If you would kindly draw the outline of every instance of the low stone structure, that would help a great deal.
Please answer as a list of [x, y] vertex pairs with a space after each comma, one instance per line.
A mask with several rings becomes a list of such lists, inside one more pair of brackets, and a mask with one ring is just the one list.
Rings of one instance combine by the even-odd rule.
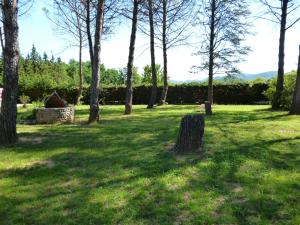
[[72, 123], [74, 120], [74, 108], [72, 107], [66, 107], [62, 108], [41, 108], [37, 109], [36, 116], [36, 120], [38, 124], [42, 124], [61, 123]]
[[59, 96], [57, 92], [55, 92], [45, 100], [45, 108], [38, 108], [36, 112], [36, 122], [39, 124], [63, 123], [72, 123], [74, 120], [74, 114], [75, 112], [73, 107], [69, 107], [66, 101], [65, 101]]

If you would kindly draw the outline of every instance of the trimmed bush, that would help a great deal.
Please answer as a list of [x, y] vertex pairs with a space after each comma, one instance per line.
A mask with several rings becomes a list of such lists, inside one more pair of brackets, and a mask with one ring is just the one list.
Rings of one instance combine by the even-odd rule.
[[[268, 89], [268, 85], [264, 83], [257, 83], [253, 85], [246, 84], [214, 85], [214, 102], [218, 104], [252, 104], [268, 100], [264, 93]], [[188, 85], [178, 85], [169, 87], [167, 102], [170, 104], [198, 104], [205, 102], [207, 94], [207, 86], [201, 85], [196, 85], [192, 86]], [[36, 88], [32, 87], [27, 89], [20, 87], [20, 93], [29, 96], [32, 101], [40, 101], [55, 91], [64, 99], [70, 103], [74, 103], [78, 92], [77, 88], [73, 87], [65, 88]], [[126, 88], [122, 86], [120, 87], [109, 87], [101, 88], [100, 93], [100, 104], [124, 104], [125, 98]], [[133, 104], [147, 104], [151, 91], [151, 86], [139, 86], [134, 88]], [[83, 91], [83, 95], [82, 99], [83, 103], [88, 104], [89, 102], [89, 90], [86, 86]], [[159, 86], [158, 90], [157, 101], [159, 100], [163, 88]]]
[[[296, 71], [292, 71], [292, 72], [285, 74], [284, 83], [284, 89], [282, 94], [281, 103], [282, 104], [281, 107], [286, 110], [290, 110], [292, 101], [293, 94], [295, 89], [296, 81]], [[273, 78], [269, 83], [269, 87], [264, 93], [268, 98], [271, 102], [273, 100], [276, 89], [277, 78]]]

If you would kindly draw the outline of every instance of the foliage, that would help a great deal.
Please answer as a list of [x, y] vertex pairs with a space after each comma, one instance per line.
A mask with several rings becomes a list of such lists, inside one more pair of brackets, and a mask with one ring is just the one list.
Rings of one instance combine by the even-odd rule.
[[30, 55], [29, 53], [26, 58], [21, 57], [19, 64], [19, 86], [20, 86], [26, 89], [36, 87], [38, 87], [42, 89], [59, 87], [66, 86], [75, 86], [79, 83], [79, 79], [78, 74], [76, 70], [71, 70], [74, 66], [74, 61], [71, 60], [69, 64], [62, 62], [60, 58], [55, 59], [53, 55], [49, 61], [47, 54], [43, 52], [43, 57], [39, 54], [33, 45]]
[[[19, 73], [19, 95], [25, 95], [30, 97], [31, 101], [42, 101], [52, 92], [57, 91], [65, 99], [70, 103], [75, 103], [76, 97], [78, 93], [78, 85], [79, 81], [78, 64], [77, 60], [71, 60], [67, 63], [62, 62], [61, 59], [55, 59], [53, 55], [49, 61], [48, 53], [44, 53], [42, 58], [33, 45], [31, 53], [25, 58], [20, 58]], [[265, 83], [250, 84], [244, 83], [239, 80], [230, 77], [223, 81], [214, 81], [216, 103], [233, 104], [251, 104], [255, 102], [267, 100], [261, 93], [268, 87]], [[100, 97], [102, 102], [123, 104], [125, 97], [126, 69], [119, 70], [115, 69], [107, 68], [102, 64], [100, 68], [101, 72], [101, 86]], [[203, 102], [207, 93], [207, 83], [198, 84], [198, 83], [187, 84], [171, 86], [169, 90], [170, 95], [166, 101], [172, 104], [183, 104]], [[151, 66], [145, 66], [143, 76], [139, 75], [137, 67], [133, 67], [134, 89], [134, 104], [146, 104], [149, 98], [151, 81]], [[91, 62], [83, 62], [84, 83], [84, 87], [82, 99], [85, 104], [89, 103], [89, 85], [91, 81]], [[156, 68], [156, 73], [159, 85], [163, 84], [163, 74], [161, 66], [157, 63]], [[0, 60], [0, 76], [2, 73], [2, 60]], [[161, 96], [161, 88], [159, 88], [157, 96]]]
[[197, 70], [202, 70], [206, 71], [210, 70], [211, 74], [215, 75], [218, 73], [225, 73], [229, 75], [233, 75], [238, 74], [237, 64], [244, 60], [243, 58], [250, 51], [250, 47], [243, 44], [249, 32], [250, 25], [249, 20], [250, 13], [249, 4], [246, 0], [235, 1], [237, 0], [201, 0], [199, 17], [196, 23], [202, 31], [202, 43], [198, 51], [194, 54], [202, 56], [203, 60], [202, 64], [194, 67]]
[[[25, 57], [20, 57], [19, 68], [19, 85], [22, 91], [35, 88], [42, 90], [50, 89], [76, 87], [79, 83], [79, 64], [77, 60], [72, 59], [67, 63], [62, 62], [60, 58], [55, 59], [53, 55], [50, 60], [48, 56], [45, 52], [41, 56], [33, 45], [31, 52]], [[106, 68], [103, 63], [100, 68], [101, 72], [101, 85], [105, 86], [109, 85], [113, 86], [124, 85], [126, 80], [126, 74], [123, 70], [119, 70], [111, 68]], [[92, 70], [91, 63], [88, 61], [83, 63], [84, 84], [89, 85], [91, 81], [91, 76]], [[138, 85], [141, 84], [141, 77], [136, 66], [133, 71], [134, 79], [134, 85]], [[3, 86], [3, 62], [0, 58], [0, 86]]]
[[[284, 88], [281, 99], [282, 108], [289, 110], [291, 106], [292, 100], [293, 95], [294, 93], [296, 82], [296, 73], [297, 72], [293, 71], [292, 72], [285, 74], [284, 84]], [[265, 92], [265, 94], [272, 103], [274, 96], [276, 89], [276, 82], [277, 82], [276, 78], [272, 78], [269, 83], [269, 87]]]
[[[0, 149], [0, 167], [1, 173], [0, 182], [1, 196], [0, 205], [1, 225], [42, 224], [62, 224], [66, 225], [77, 224], [136, 224], [145, 225], [154, 224], [158, 225], [175, 224], [257, 224], [292, 225], [299, 224], [300, 198], [300, 178], [299, 169], [300, 121], [298, 116], [287, 116], [287, 112], [279, 112], [269, 111], [267, 106], [215, 106], [213, 116], [205, 119], [206, 126], [202, 156], [192, 155], [177, 157], [167, 151], [175, 144], [179, 124], [183, 115], [199, 113], [199, 106], [176, 106], [168, 105], [148, 111], [144, 106], [134, 106], [135, 113], [131, 116], [123, 116], [124, 106], [102, 106], [101, 123], [88, 126], [81, 122], [88, 119], [88, 106], [76, 107], [76, 124], [55, 126], [51, 125], [18, 125], [20, 143], [14, 147]], [[20, 109], [19, 116], [31, 113], [31, 109], [26, 110]]]
[[[148, 85], [148, 84], [152, 84], [152, 70], [150, 65], [146, 65], [144, 68], [144, 71], [142, 77], [142, 83]], [[156, 70], [157, 84], [159, 85], [163, 83], [163, 72], [160, 64], [156, 64]]]
[[[137, 67], [133, 67], [133, 72], [132, 70], [133, 74], [132, 73], [133, 77], [133, 84], [136, 85], [141, 85], [142, 81], [142, 76], [139, 74], [138, 69]], [[126, 84], [127, 76], [127, 69], [126, 67], [121, 70], [119, 70], [120, 75], [122, 78], [123, 83], [124, 85]]]
[[40, 108], [45, 106], [43, 105], [45, 105], [43, 100], [39, 100], [37, 101], [33, 101], [32, 103], [33, 109], [35, 109]]
[[30, 97], [23, 94], [19, 97], [20, 102], [25, 105], [30, 102]]
[[[251, 85], [244, 83], [238, 84], [214, 84], [215, 96], [215, 102], [221, 104], [251, 104], [259, 102], [265, 102], [267, 99], [263, 93], [269, 86], [265, 83], [259, 83]], [[196, 85], [182, 84], [182, 85], [169, 86], [169, 92], [170, 94], [167, 99], [167, 102], [171, 104], [189, 104], [202, 103], [205, 101], [207, 93], [207, 84], [200, 84]], [[59, 95], [70, 103], [74, 103], [78, 92], [77, 87], [41, 89], [38, 87], [36, 88], [25, 89], [21, 88], [20, 92], [30, 96], [31, 100], [35, 101], [44, 99], [48, 95], [56, 90], [59, 94]], [[102, 103], [109, 104], [124, 104], [126, 89], [124, 86], [109, 86], [107, 87], [101, 87], [99, 99], [102, 99]], [[133, 104], [148, 104], [148, 98], [151, 92], [151, 87], [142, 85], [143, 86], [135, 86], [133, 92]], [[83, 103], [88, 104], [89, 102], [89, 91], [88, 86], [84, 86], [83, 95], [82, 99]], [[157, 98], [159, 98], [163, 88], [159, 86]]]

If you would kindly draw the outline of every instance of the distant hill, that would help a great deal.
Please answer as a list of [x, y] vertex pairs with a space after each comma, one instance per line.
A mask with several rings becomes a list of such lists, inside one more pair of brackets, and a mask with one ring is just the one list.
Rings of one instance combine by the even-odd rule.
[[[259, 78], [266, 79], [270, 79], [276, 76], [277, 74], [277, 72], [275, 71], [269, 71], [267, 72], [259, 73], [255, 74], [251, 74], [243, 73], [236, 76], [235, 78], [240, 80], [249, 81], [254, 80]], [[225, 76], [218, 76], [213, 79], [217, 80], [224, 80], [225, 78]], [[206, 78], [205, 80], [207, 80]]]
[[[249, 81], [257, 79], [257, 78], [270, 79], [276, 76], [277, 74], [277, 72], [275, 71], [269, 71], [265, 72], [254, 74], [243, 73], [236, 76], [236, 79], [244, 80], [245, 81]], [[204, 82], [208, 80], [209, 79], [205, 78], [203, 79], [187, 80], [181, 81], [171, 80], [170, 82], [174, 84], [188, 83], [195, 82]], [[215, 79], [213, 80], [218, 80], [220, 81], [224, 80], [225, 76], [217, 76], [213, 78]]]
[[277, 74], [277, 72], [275, 71], [267, 71], [269, 72], [265, 72], [256, 74], [246, 74], [246, 73], [238, 75], [239, 80], [240, 79], [247, 80], [254, 80], [258, 78], [261, 78], [270, 79], [276, 76]]

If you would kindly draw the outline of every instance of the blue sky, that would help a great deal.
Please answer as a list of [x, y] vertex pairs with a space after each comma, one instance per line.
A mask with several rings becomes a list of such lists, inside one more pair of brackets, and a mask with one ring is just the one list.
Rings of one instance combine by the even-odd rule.
[[[22, 55], [27, 55], [34, 44], [40, 53], [47, 52], [49, 56], [52, 54], [56, 57], [61, 57], [63, 61], [68, 61], [73, 58], [77, 59], [79, 50], [75, 47], [68, 47], [70, 42], [55, 32], [55, 27], [46, 17], [42, 9], [47, 6], [47, 3], [52, 1], [38, 0], [28, 15], [22, 17], [19, 22], [20, 30], [20, 47]], [[247, 61], [239, 65], [242, 72], [249, 73], [257, 73], [277, 70], [278, 41], [279, 37], [279, 26], [266, 21], [256, 20], [253, 24], [253, 29], [256, 33], [256, 35], [249, 37], [246, 43], [252, 47], [252, 52], [246, 57]], [[101, 58], [106, 67], [121, 68], [126, 66], [127, 62], [130, 33], [130, 28], [131, 24], [129, 22], [119, 27], [115, 34], [107, 40], [103, 41]], [[195, 49], [187, 46], [169, 50], [169, 72], [171, 80], [185, 80], [202, 79], [206, 77], [206, 73], [193, 74], [189, 73], [192, 66], [201, 63], [201, 57], [191, 56]], [[299, 23], [287, 32], [286, 43], [286, 59], [285, 70], [289, 71], [297, 69], [298, 47], [300, 43], [300, 23]], [[137, 38], [137, 42], [135, 64], [141, 72], [145, 64], [150, 64], [150, 52], [146, 47], [148, 44], [148, 38], [140, 34]], [[162, 64], [162, 55], [161, 50], [156, 50], [157, 63]], [[88, 49], [84, 50], [84, 60], [89, 60]]]

